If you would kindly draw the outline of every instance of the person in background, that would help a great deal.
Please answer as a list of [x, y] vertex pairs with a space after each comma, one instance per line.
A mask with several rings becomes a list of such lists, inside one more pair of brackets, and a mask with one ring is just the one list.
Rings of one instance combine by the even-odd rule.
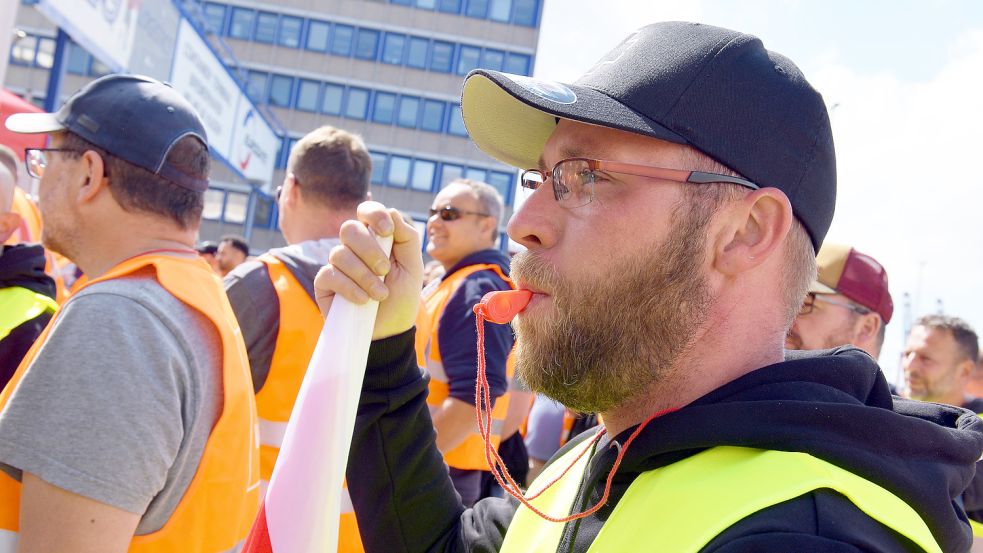
[[109, 75], [91, 82], [70, 98], [56, 114], [11, 114], [5, 125], [14, 132], [49, 134], [49, 148], [27, 150], [27, 169], [39, 182], [39, 205], [44, 222], [42, 244], [73, 259], [87, 276], [87, 282], [66, 301], [0, 395], [0, 532], [4, 544], [16, 543], [18, 553], [65, 551], [95, 553], [233, 550], [246, 537], [260, 505], [257, 422], [245, 351], [232, 310], [218, 280], [193, 249], [203, 210], [210, 160], [205, 131], [194, 107], [169, 85], [138, 75]]
[[216, 274], [221, 274], [216, 256], [218, 249], [218, 244], [212, 241], [204, 241], [195, 248], [198, 253], [208, 264]]
[[246, 261], [249, 256], [250, 249], [248, 244], [244, 237], [236, 235], [227, 235], [222, 237], [218, 245], [215, 256], [220, 276], [224, 277], [235, 268]]
[[[430, 373], [430, 393], [428, 399], [438, 449], [442, 452], [455, 487], [466, 505], [473, 505], [487, 488], [482, 482], [483, 474], [489, 471], [474, 412], [477, 359], [475, 316], [472, 308], [487, 292], [512, 289], [508, 278], [509, 258], [494, 248], [498, 235], [498, 225], [504, 211], [502, 198], [492, 186], [477, 181], [460, 179], [450, 182], [433, 200], [427, 225], [428, 238], [427, 253], [445, 269], [443, 276], [431, 282], [422, 292], [423, 303], [417, 319], [416, 349], [418, 365]], [[493, 443], [498, 447], [508, 411], [507, 391], [511, 375], [507, 366], [514, 339], [511, 329], [506, 326], [496, 326], [487, 330], [485, 352], [493, 411]]]
[[565, 409], [563, 405], [541, 394], [537, 394], [531, 407], [525, 439], [529, 460], [529, 469], [527, 479], [530, 483], [541, 473], [547, 462], [561, 446]]
[[867, 352], [874, 360], [878, 359], [884, 340], [886, 326], [892, 318], [893, 304], [889, 289], [886, 270], [875, 259], [846, 245], [828, 243], [823, 245], [817, 257], [818, 276], [811, 286], [785, 340], [786, 349], [805, 350], [829, 349], [846, 344], [853, 345]]
[[[24, 356], [50, 320], [57, 307], [55, 282], [44, 271], [46, 259], [43, 247], [39, 244], [17, 244], [13, 245], [0, 245], [0, 390], [6, 385]], [[5, 165], [0, 164], [0, 244], [4, 243], [21, 225], [22, 218], [11, 210], [14, 196], [15, 180]]]

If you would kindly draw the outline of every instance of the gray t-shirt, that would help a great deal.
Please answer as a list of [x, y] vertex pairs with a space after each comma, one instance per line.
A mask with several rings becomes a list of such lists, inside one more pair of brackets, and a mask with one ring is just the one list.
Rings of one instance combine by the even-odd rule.
[[217, 331], [205, 316], [175, 298], [148, 274], [98, 283], [80, 292], [65, 305], [48, 338], [0, 416], [0, 469], [18, 479], [25, 470], [60, 488], [142, 516], [136, 532], [137, 536], [157, 531], [166, 523], [195, 475], [206, 442], [222, 408], [221, 340]]

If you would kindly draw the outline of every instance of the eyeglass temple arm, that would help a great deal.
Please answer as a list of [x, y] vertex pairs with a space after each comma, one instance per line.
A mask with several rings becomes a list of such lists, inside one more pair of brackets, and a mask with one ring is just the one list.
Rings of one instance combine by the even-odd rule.
[[740, 185], [755, 190], [760, 189], [760, 186], [752, 182], [742, 178], [712, 173], [693, 171], [689, 175], [685, 182], [698, 183], [728, 183]]

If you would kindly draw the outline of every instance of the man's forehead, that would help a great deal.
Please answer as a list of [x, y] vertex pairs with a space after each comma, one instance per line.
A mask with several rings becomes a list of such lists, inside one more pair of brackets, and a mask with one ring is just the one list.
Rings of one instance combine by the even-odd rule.
[[452, 203], [475, 201], [476, 202], [477, 198], [474, 192], [466, 185], [456, 183], [452, 183], [440, 191], [434, 198], [434, 206], [440, 207]]
[[539, 158], [540, 169], [549, 169], [552, 163], [568, 158], [579, 157], [595, 159], [649, 163], [661, 158], [668, 159], [676, 159], [686, 150], [685, 146], [655, 138], [616, 129], [567, 120], [561, 120], [547, 142]]

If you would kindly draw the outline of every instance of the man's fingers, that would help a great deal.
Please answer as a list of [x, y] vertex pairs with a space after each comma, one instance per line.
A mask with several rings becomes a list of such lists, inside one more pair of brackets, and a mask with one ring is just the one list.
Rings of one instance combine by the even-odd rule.
[[335, 271], [342, 273], [351, 282], [366, 294], [374, 299], [381, 301], [388, 295], [388, 290], [380, 279], [378, 274], [368, 267], [363, 259], [358, 256], [353, 250], [343, 246], [336, 246], [329, 255], [329, 262]]
[[379, 236], [388, 236], [393, 233], [394, 228], [392, 216], [383, 204], [371, 201], [366, 201], [358, 205], [357, 210], [357, 216], [358, 220], [367, 225]]
[[[342, 224], [339, 236], [344, 248], [354, 253], [375, 275], [384, 276], [389, 272], [391, 264], [388, 256], [379, 245], [377, 239], [363, 223], [357, 221], [349, 220]], [[342, 268], [348, 276], [354, 276], [347, 265]]]
[[327, 309], [335, 295], [339, 295], [356, 304], [364, 304], [370, 299], [367, 293], [349, 277], [332, 265], [326, 265], [319, 272], [315, 280], [315, 295], [323, 314], [327, 315]]
[[392, 251], [394, 259], [411, 273], [416, 276], [422, 275], [423, 265], [421, 249], [421, 237], [415, 227], [405, 221], [395, 209], [391, 209], [390, 214], [394, 223], [393, 246]]

